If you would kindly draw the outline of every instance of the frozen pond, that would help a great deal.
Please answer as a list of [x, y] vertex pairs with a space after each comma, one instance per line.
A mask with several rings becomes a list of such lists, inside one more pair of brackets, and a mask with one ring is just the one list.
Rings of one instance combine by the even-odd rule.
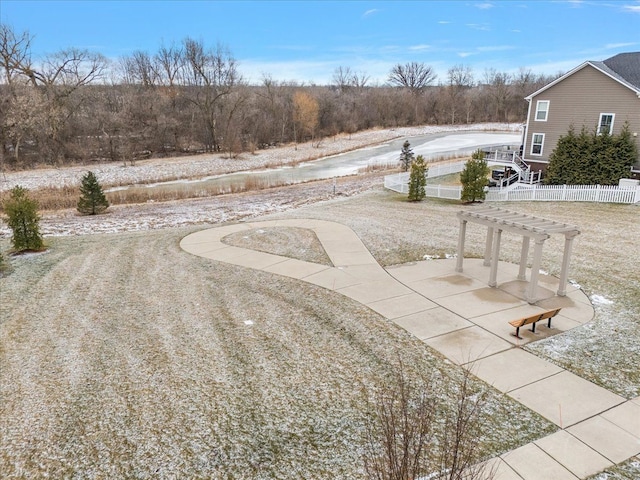
[[144, 185], [136, 185], [111, 189], [110, 191], [122, 190], [148, 192], [150, 188], [166, 191], [192, 190], [200, 188], [204, 190], [217, 189], [221, 191], [236, 191], [249, 184], [262, 187], [276, 186], [351, 175], [356, 174], [368, 167], [397, 165], [404, 140], [409, 140], [415, 156], [422, 155], [428, 162], [446, 158], [453, 158], [471, 155], [478, 147], [501, 146], [519, 147], [522, 135], [511, 133], [462, 133], [431, 134], [399, 139], [375, 146], [299, 164], [295, 166], [253, 171], [247, 171], [193, 180], [183, 180]]

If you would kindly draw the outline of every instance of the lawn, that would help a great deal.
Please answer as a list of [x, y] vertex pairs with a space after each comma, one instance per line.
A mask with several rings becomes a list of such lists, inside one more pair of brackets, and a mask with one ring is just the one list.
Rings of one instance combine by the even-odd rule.
[[[47, 253], [13, 258], [10, 274], [0, 279], [0, 469], [6, 477], [215, 478], [362, 478], [361, 453], [363, 426], [368, 412], [363, 396], [391, 373], [398, 359], [420, 371], [434, 371], [446, 378], [458, 378], [459, 370], [413, 337], [360, 304], [332, 292], [302, 282], [192, 256], [180, 250], [178, 241], [197, 227], [142, 232], [50, 238]], [[638, 257], [633, 254], [640, 232], [637, 206], [578, 204], [513, 203], [501, 207], [578, 225], [583, 231], [575, 243], [570, 277], [593, 299], [597, 315], [592, 323], [529, 346], [530, 350], [626, 397], [640, 395], [639, 355], [640, 283]], [[429, 200], [415, 204], [379, 187], [351, 198], [340, 198], [261, 218], [310, 217], [342, 222], [354, 229], [378, 261], [385, 266], [455, 253], [460, 204]], [[484, 431], [484, 453], [493, 456], [553, 432], [556, 427], [494, 391], [486, 408], [492, 416]], [[237, 243], [266, 241], [263, 250], [306, 256], [289, 245], [295, 238], [303, 238], [317, 262], [323, 260], [313, 239], [301, 232], [277, 231], [267, 235], [256, 231], [227, 241]], [[550, 239], [545, 246], [543, 269], [557, 275], [562, 255], [562, 239]], [[468, 254], [478, 256], [484, 251], [484, 231], [468, 227]], [[503, 235], [503, 260], [518, 261], [520, 239]]]

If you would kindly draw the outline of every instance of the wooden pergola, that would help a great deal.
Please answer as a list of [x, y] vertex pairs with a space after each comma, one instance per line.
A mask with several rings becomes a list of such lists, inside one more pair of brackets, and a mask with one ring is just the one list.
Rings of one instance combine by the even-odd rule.
[[477, 223], [487, 227], [486, 243], [484, 257], [484, 266], [491, 266], [488, 286], [497, 287], [497, 272], [499, 259], [501, 235], [503, 231], [514, 233], [522, 236], [523, 240], [519, 266], [518, 280], [526, 281], [526, 271], [531, 238], [535, 242], [533, 263], [531, 269], [531, 276], [526, 293], [526, 301], [531, 304], [536, 303], [536, 292], [544, 242], [553, 234], [563, 234], [565, 238], [564, 251], [557, 294], [559, 296], [565, 296], [568, 276], [569, 262], [573, 240], [580, 232], [576, 226], [561, 223], [550, 220], [522, 214], [494, 207], [485, 206], [480, 208], [468, 211], [462, 211], [457, 214], [460, 222], [456, 271], [461, 273], [463, 269], [464, 250], [467, 222]]

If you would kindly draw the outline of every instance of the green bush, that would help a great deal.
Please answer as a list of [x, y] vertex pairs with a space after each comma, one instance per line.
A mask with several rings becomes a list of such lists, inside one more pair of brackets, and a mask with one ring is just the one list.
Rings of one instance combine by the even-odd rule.
[[549, 157], [549, 165], [546, 172], [545, 183], [553, 185], [590, 185], [594, 184], [607, 185], [617, 185], [620, 179], [628, 176], [631, 166], [636, 162], [638, 155], [637, 148], [629, 130], [629, 126], [626, 122], [620, 134], [612, 135], [605, 133], [588, 132], [584, 125], [579, 134], [575, 133], [572, 125], [567, 135], [561, 136], [556, 147]]
[[466, 164], [460, 176], [460, 179], [463, 187], [461, 197], [462, 201], [467, 202], [474, 202], [484, 200], [486, 196], [485, 188], [487, 185], [487, 177], [490, 171], [487, 162], [484, 158], [484, 154], [481, 150], [477, 150]]
[[425, 189], [426, 183], [426, 176], [428, 171], [423, 156], [419, 155], [411, 165], [411, 170], [409, 184], [408, 201], [420, 201], [424, 199], [426, 195]]
[[80, 188], [81, 196], [78, 202], [77, 209], [80, 213], [87, 215], [94, 215], [102, 212], [108, 208], [109, 204], [103, 192], [102, 188], [93, 172], [89, 171], [86, 175], [83, 176]]
[[13, 232], [12, 243], [14, 250], [18, 252], [28, 250], [38, 251], [44, 249], [44, 243], [39, 230], [39, 222], [40, 218], [37, 212], [38, 206], [37, 202], [27, 195], [28, 190], [20, 186], [16, 186], [10, 192], [9, 198], [4, 202], [3, 207], [6, 216], [6, 221]]

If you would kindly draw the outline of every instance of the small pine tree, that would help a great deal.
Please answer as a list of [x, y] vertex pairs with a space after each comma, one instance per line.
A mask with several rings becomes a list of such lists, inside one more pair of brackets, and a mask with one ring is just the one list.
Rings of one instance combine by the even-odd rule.
[[487, 177], [490, 171], [487, 162], [484, 158], [484, 154], [481, 150], [477, 150], [472, 157], [465, 165], [465, 167], [461, 173], [460, 178], [463, 187], [461, 196], [462, 201], [467, 202], [474, 202], [484, 200], [486, 196], [485, 187], [487, 184]]
[[400, 156], [400, 165], [403, 172], [407, 172], [412, 164], [414, 157], [414, 153], [410, 147], [410, 143], [407, 139], [403, 145]]
[[13, 230], [12, 244], [15, 251], [19, 252], [27, 250], [34, 250], [36, 251], [44, 249], [44, 243], [39, 230], [39, 222], [40, 218], [37, 212], [38, 206], [37, 202], [27, 195], [28, 190], [20, 186], [16, 186], [10, 192], [10, 196], [4, 203], [3, 208], [7, 217], [6, 220], [9, 226]]
[[93, 172], [89, 171], [83, 176], [80, 188], [81, 196], [78, 202], [77, 209], [80, 213], [87, 215], [94, 215], [102, 212], [108, 208], [109, 204], [103, 192], [102, 188]]
[[419, 155], [411, 165], [411, 170], [409, 184], [408, 201], [420, 201], [424, 199], [426, 195], [425, 191], [426, 181], [426, 176], [428, 171], [423, 156]]

